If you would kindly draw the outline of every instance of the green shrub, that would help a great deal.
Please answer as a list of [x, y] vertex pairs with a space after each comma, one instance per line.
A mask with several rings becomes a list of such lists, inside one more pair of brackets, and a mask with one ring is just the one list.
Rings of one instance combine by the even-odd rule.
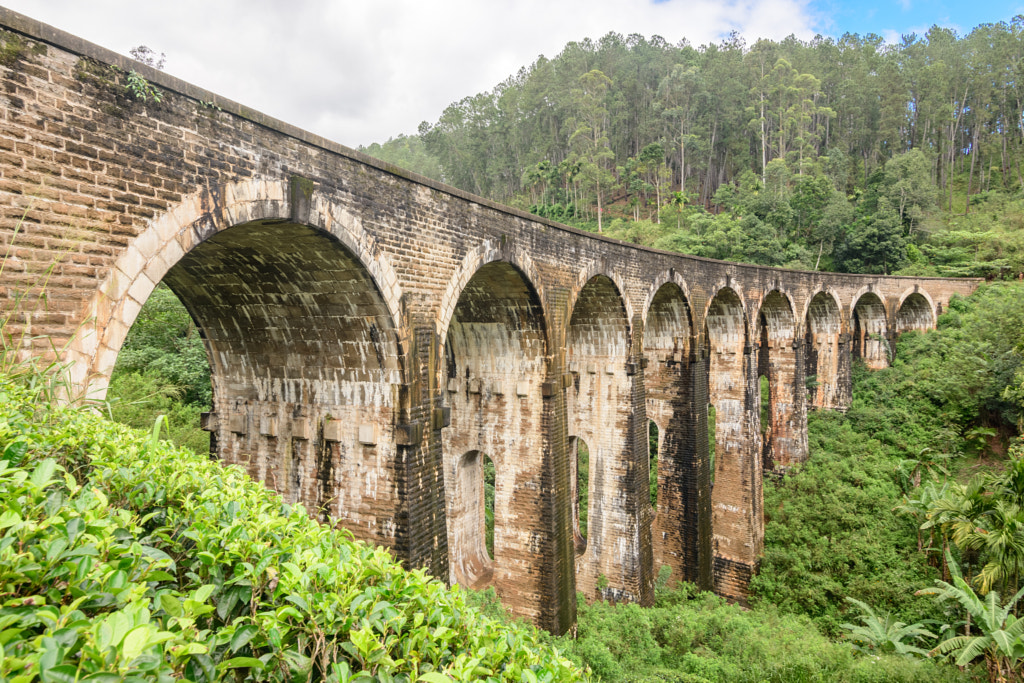
[[578, 637], [559, 639], [567, 654], [580, 664], [586, 664], [605, 681], [670, 681], [728, 683], [789, 682], [895, 682], [956, 681], [969, 679], [954, 667], [893, 655], [858, 657], [848, 643], [833, 642], [819, 632], [808, 617], [786, 614], [770, 606], [747, 610], [708, 593], [698, 593], [692, 585], [683, 584], [677, 589], [659, 591], [655, 606], [648, 608], [599, 602], [579, 605]]
[[81, 410], [41, 406], [34, 392], [0, 377], [0, 635], [0, 677], [12, 683], [37, 681], [303, 680], [516, 680], [579, 680], [584, 675], [545, 645], [533, 628], [502, 625], [467, 606], [463, 594], [427, 577], [422, 570], [406, 571], [383, 549], [352, 542], [346, 533], [316, 524], [300, 506], [289, 506], [241, 472]]

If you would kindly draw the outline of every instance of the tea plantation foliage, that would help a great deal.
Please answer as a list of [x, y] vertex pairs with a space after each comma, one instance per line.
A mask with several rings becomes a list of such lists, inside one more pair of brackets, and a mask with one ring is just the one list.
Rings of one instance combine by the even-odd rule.
[[114, 423], [84, 408], [51, 407], [44, 377], [34, 373], [0, 376], [0, 679], [14, 683], [37, 681], [308, 681], [424, 681], [431, 683], [453, 680], [568, 681], [587, 678], [525, 625], [505, 625], [467, 606], [464, 595], [417, 571], [404, 571], [386, 550], [353, 542], [345, 532], [322, 526], [242, 473], [155, 437]]

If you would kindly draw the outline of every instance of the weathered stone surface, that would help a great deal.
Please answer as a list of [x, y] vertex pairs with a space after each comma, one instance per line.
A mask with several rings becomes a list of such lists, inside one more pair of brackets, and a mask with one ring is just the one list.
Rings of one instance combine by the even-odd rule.
[[[850, 357], [883, 368], [896, 333], [929, 329], [952, 295], [972, 292], [976, 281], [784, 271], [684, 257], [601, 238], [513, 210], [389, 166], [1, 8], [1, 30], [20, 32], [29, 48], [0, 70], [0, 141], [11, 152], [0, 156], [0, 249], [9, 254], [0, 278], [6, 336], [23, 354], [60, 352], [77, 393], [101, 399], [128, 330], [156, 283], [164, 281], [179, 295], [202, 330], [213, 372], [214, 407], [205, 420], [218, 457], [242, 467], [325, 521], [343, 525], [360, 538], [388, 546], [407, 564], [474, 587], [492, 584], [515, 612], [561, 633], [575, 620], [575, 592], [648, 603], [658, 566], [742, 601], [763, 544], [762, 475], [806, 458], [806, 408], [845, 408], [849, 403]], [[579, 439], [590, 447], [590, 508], [586, 544], [579, 536], [574, 463]], [[135, 69], [164, 92], [162, 103], [132, 101], [107, 63]], [[483, 457], [496, 470], [495, 545], [492, 558], [484, 541]], [[657, 509], [649, 502], [648, 416], [661, 428]], [[760, 425], [759, 374], [770, 378], [770, 424]], [[706, 432], [708, 404], [718, 413], [713, 471]]]

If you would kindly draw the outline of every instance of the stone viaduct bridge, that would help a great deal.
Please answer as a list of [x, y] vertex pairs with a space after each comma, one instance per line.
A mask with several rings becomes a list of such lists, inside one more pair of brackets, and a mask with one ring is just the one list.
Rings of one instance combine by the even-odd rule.
[[[129, 327], [158, 282], [166, 282], [185, 304], [203, 334], [213, 373], [214, 407], [204, 420], [219, 459], [242, 467], [315, 515], [349, 529], [359, 539], [388, 546], [405, 563], [467, 586], [493, 586], [512, 611], [558, 633], [575, 622], [575, 594], [650, 603], [656, 568], [668, 564], [674, 575], [741, 601], [763, 545], [762, 476], [807, 458], [807, 409], [843, 409], [849, 404], [851, 358], [862, 358], [872, 369], [887, 366], [896, 334], [929, 329], [952, 295], [970, 293], [977, 281], [798, 272], [726, 263], [645, 249], [565, 227], [403, 171], [278, 121], [8, 10], [0, 9], [0, 246], [5, 254], [0, 279], [5, 337], [27, 354], [59, 349], [76, 392], [100, 400]], [[495, 467], [493, 552], [485, 547], [484, 457]], [[582, 443], [589, 451], [587, 524], [580, 526], [576, 469]], [[124, 85], [131, 68], [163, 92], [161, 102], [135, 100]], [[659, 426], [656, 508], [649, 500], [648, 420]], [[770, 379], [767, 425], [760, 418], [761, 375]], [[715, 407], [714, 454], [709, 454], [708, 405]]]

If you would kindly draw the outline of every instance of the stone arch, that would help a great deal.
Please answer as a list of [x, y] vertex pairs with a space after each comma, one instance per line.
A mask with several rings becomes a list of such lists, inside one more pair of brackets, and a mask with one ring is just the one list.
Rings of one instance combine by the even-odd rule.
[[710, 479], [707, 434], [706, 386], [705, 367], [696, 352], [695, 326], [687, 293], [675, 278], [665, 278], [647, 300], [643, 356], [648, 361], [644, 375], [647, 415], [658, 427], [657, 505], [652, 524], [652, 541], [655, 566], [669, 565], [676, 580], [692, 581], [707, 589], [711, 588], [712, 553], [711, 548]]
[[869, 289], [861, 292], [854, 298], [850, 308], [851, 352], [853, 357], [861, 358], [870, 369], [881, 369], [889, 366], [890, 358], [890, 348], [885, 304], [877, 294]]
[[742, 299], [732, 286], [722, 286], [708, 299], [704, 313], [705, 331], [709, 343], [715, 344], [724, 349], [742, 350], [743, 345], [748, 341], [747, 313]]
[[[85, 319], [69, 346], [66, 359], [73, 362], [70, 372], [71, 383], [89, 398], [102, 400], [119, 351], [141, 307], [168, 271], [197, 246], [216, 234], [234, 226], [262, 221], [284, 224], [290, 220], [291, 209], [288, 184], [280, 181], [251, 179], [215, 187], [209, 187], [186, 197], [173, 209], [158, 216], [127, 246], [86, 306]], [[330, 234], [355, 256], [368, 272], [393, 321], [401, 321], [399, 304], [401, 292], [395, 272], [373, 240], [361, 227], [358, 220], [320, 191], [313, 191], [310, 225]]]
[[808, 388], [810, 408], [846, 410], [850, 403], [850, 356], [843, 343], [842, 328], [842, 314], [838, 296], [833, 291], [822, 288], [808, 299], [804, 314], [805, 324], [805, 376], [815, 378]]
[[456, 535], [461, 530], [480, 528], [462, 517], [473, 507], [460, 497], [460, 464], [465, 453], [475, 451], [488, 454], [495, 466], [494, 545], [490, 579], [503, 602], [516, 614], [545, 624], [544, 615], [555, 608], [543, 577], [548, 576], [556, 542], [544, 513], [546, 503], [540, 494], [550, 473], [546, 470], [547, 435], [545, 429], [549, 407], [543, 393], [547, 370], [547, 325], [539, 295], [525, 273], [508, 260], [490, 260], [497, 252], [482, 250], [475, 272], [455, 279], [464, 282], [452, 307], [442, 340], [440, 366], [442, 399], [450, 409], [450, 425], [441, 431], [451, 574], [452, 582], [470, 580], [478, 584], [478, 575], [463, 568], [466, 557], [473, 557], [478, 545], [472, 536]]
[[545, 320], [549, 319], [544, 303], [542, 280], [529, 254], [519, 250], [509, 249], [499, 240], [487, 240], [466, 253], [457, 269], [449, 280], [438, 307], [435, 322], [438, 339], [445, 340], [456, 307], [463, 292], [470, 281], [483, 266], [496, 261], [504, 261], [514, 266], [520, 272], [533, 289]]
[[[761, 296], [750, 309], [758, 311], [757, 315], [750, 316], [753, 327], [749, 333], [749, 338], [756, 342], [761, 337], [762, 327], [762, 315], [767, 314], [773, 327], [785, 326], [787, 329], [776, 329], [770, 330], [772, 339], [787, 335], [792, 339], [800, 332], [801, 320], [796, 315], [797, 307], [792, 295], [788, 292], [777, 288], [763, 291]], [[788, 316], [783, 312], [788, 310]]]
[[292, 219], [285, 184], [253, 180], [204, 190], [185, 199], [176, 209], [161, 216], [130, 243], [89, 303], [96, 349], [90, 354], [90, 342], [72, 349], [89, 364], [78, 380], [104, 389], [128, 329], [158, 282], [166, 282], [188, 309], [204, 337], [212, 369], [215, 405], [204, 427], [212, 432], [212, 447], [223, 461], [241, 466], [291, 502], [302, 502], [312, 514], [349, 528], [357, 538], [386, 545], [395, 544], [400, 502], [397, 485], [393, 387], [403, 381], [403, 360], [396, 316], [399, 291], [395, 275], [360, 228], [338, 217], [340, 206], [314, 191], [310, 218], [301, 222]]
[[632, 334], [632, 322], [634, 318], [634, 312], [632, 304], [627, 294], [627, 289], [624, 281], [618, 273], [602, 264], [592, 264], [580, 270], [575, 284], [569, 293], [566, 310], [569, 317], [566, 321], [567, 334], [570, 320], [576, 309], [578, 301], [587, 285], [596, 277], [601, 276], [611, 282], [620, 300], [626, 321], [627, 337]]
[[[692, 299], [688, 283], [673, 269], [662, 273], [655, 279], [650, 287], [644, 302], [645, 326], [647, 323], [647, 318], [650, 313], [652, 304], [656, 296], [658, 296], [664, 286], [668, 284], [673, 284], [680, 290], [683, 300], [687, 302], [688, 308]], [[691, 326], [695, 324], [693, 317], [693, 311], [690, 312], [691, 322]]]
[[[568, 433], [583, 440], [589, 448], [590, 479], [589, 528], [586, 549], [576, 560], [578, 590], [591, 597], [641, 601], [639, 527], [640, 517], [648, 508], [641, 509], [637, 500], [641, 476], [631, 477], [630, 473], [644, 464], [635, 461], [633, 382], [635, 368], [626, 367], [630, 354], [629, 318], [622, 291], [609, 276], [596, 273], [581, 287], [571, 309], [565, 345], [567, 375], [566, 408]], [[601, 586], [599, 580], [603, 575], [606, 585]]]
[[912, 330], [924, 332], [935, 328], [936, 319], [934, 303], [926, 292], [915, 287], [902, 295], [897, 306], [895, 321], [893, 327], [896, 334]]
[[756, 570], [758, 557], [763, 547], [764, 530], [763, 521], [762, 462], [760, 451], [759, 412], [756, 387], [757, 377], [754, 356], [747, 334], [749, 328], [742, 298], [729, 286], [720, 289], [708, 304], [705, 326], [709, 355], [709, 402], [714, 405], [716, 415], [714, 469], [714, 484], [712, 488], [712, 515], [715, 593], [741, 601], [745, 600], [750, 579]]
[[794, 313], [795, 307], [790, 297], [778, 290], [772, 290], [762, 300], [757, 318], [759, 330], [758, 375], [767, 377], [769, 389], [767, 419], [769, 424], [762, 424], [763, 436], [763, 468], [768, 469], [783, 469], [807, 459], [806, 391], [804, 381], [802, 350], [798, 341], [798, 321]]

